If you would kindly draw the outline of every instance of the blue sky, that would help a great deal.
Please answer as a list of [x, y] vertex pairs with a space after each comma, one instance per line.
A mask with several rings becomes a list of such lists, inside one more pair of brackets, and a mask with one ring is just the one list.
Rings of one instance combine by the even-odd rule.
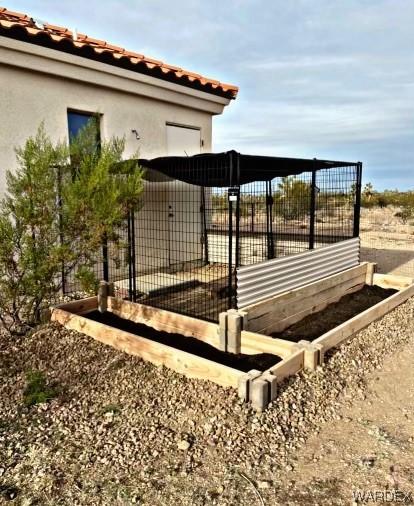
[[376, 188], [414, 188], [414, 1], [410, 0], [181, 0], [99, 0], [60, 2], [51, 0], [4, 0], [4, 6], [56, 24], [60, 24], [145, 54], [241, 87], [239, 95], [222, 116], [214, 118], [213, 136], [214, 150], [236, 149], [248, 153], [360, 161], [364, 162], [364, 180], [373, 182]]

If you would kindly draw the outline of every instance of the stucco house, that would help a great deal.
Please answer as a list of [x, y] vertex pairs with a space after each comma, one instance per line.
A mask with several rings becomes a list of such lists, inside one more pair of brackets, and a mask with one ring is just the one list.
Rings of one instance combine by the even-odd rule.
[[[146, 168], [142, 206], [130, 212], [122, 231], [126, 248], [123, 262], [111, 262], [111, 244], [104, 243], [96, 264], [97, 278], [113, 282], [118, 295], [156, 307], [215, 322], [224, 311], [253, 303], [292, 287], [291, 281], [307, 283], [313, 275], [329, 275], [359, 263], [359, 219], [362, 163], [354, 162], [247, 155], [232, 151], [212, 154], [212, 116], [220, 114], [237, 94], [237, 87], [184, 70], [73, 31], [0, 8], [0, 196], [4, 188], [4, 174], [16, 164], [14, 149], [35, 133], [41, 120], [54, 140], [70, 139], [92, 116], [98, 119], [101, 139], [126, 136], [125, 158], [131, 158], [139, 151], [140, 164]], [[338, 243], [346, 250], [332, 254], [329, 249], [309, 272], [301, 267], [301, 256], [293, 266], [277, 263], [278, 259]], [[76, 291], [75, 278], [61, 280], [65, 293]]]
[[114, 135], [126, 138], [126, 158], [139, 151], [141, 157], [149, 158], [164, 155], [192, 154], [211, 151], [212, 117], [223, 112], [224, 107], [237, 95], [238, 88], [165, 63], [68, 29], [34, 19], [29, 15], [13, 12], [0, 6], [0, 194], [4, 191], [6, 170], [15, 167], [14, 147], [23, 144], [30, 135], [34, 134], [41, 121], [45, 122], [46, 131], [56, 140], [68, 139], [93, 115], [99, 118], [101, 138], [106, 138]]

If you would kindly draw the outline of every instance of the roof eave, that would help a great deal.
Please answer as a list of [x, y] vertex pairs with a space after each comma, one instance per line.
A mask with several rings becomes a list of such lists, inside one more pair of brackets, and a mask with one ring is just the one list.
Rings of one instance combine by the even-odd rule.
[[127, 70], [157, 78], [158, 79], [227, 99], [231, 100], [236, 98], [238, 89], [230, 85], [218, 84], [206, 82], [204, 78], [193, 77], [186, 74], [177, 77], [177, 73], [173, 68], [154, 66], [149, 65], [145, 62], [114, 53], [108, 50], [96, 51], [89, 45], [76, 43], [72, 38], [56, 38], [44, 31], [40, 31], [30, 34], [26, 28], [18, 24], [13, 24], [7, 27], [0, 23], [0, 35], [6, 37], [35, 45], [57, 50], [91, 60], [100, 62]]

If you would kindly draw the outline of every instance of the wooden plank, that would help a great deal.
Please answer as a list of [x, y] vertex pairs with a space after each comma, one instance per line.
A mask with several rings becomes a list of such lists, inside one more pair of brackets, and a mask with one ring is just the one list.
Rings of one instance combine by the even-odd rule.
[[81, 332], [103, 343], [130, 354], [135, 355], [158, 366], [163, 365], [184, 375], [193, 378], [210, 380], [222, 386], [230, 386], [237, 389], [239, 378], [246, 373], [171, 347], [109, 326], [60, 309], [53, 309], [51, 321], [57, 321], [67, 328]]
[[98, 303], [98, 311], [102, 313], [106, 312], [107, 310], [108, 294], [109, 290], [108, 287], [108, 283], [105, 281], [100, 281], [98, 289], [98, 293], [97, 297]]
[[323, 346], [320, 344], [316, 344], [305, 340], [302, 340], [297, 343], [304, 349], [304, 368], [312, 371], [316, 370], [317, 366], [321, 364], [324, 361], [322, 360], [323, 352], [321, 355], [321, 351], [323, 351]]
[[380, 318], [393, 309], [404, 302], [409, 298], [414, 295], [414, 285], [412, 285], [407, 288], [397, 293], [366, 310], [316, 339], [314, 343], [323, 345], [323, 353], [345, 341], [354, 334], [362, 329], [374, 321]]
[[[288, 326], [298, 321], [307, 315], [320, 310], [319, 308], [324, 306], [325, 301], [339, 300], [342, 296], [357, 290], [361, 288], [365, 281], [365, 275], [360, 275], [337, 285], [320, 291], [319, 293], [299, 299], [291, 303], [285, 303], [275, 307], [266, 314], [258, 318], [250, 319], [248, 313], [248, 329], [263, 333], [275, 332], [284, 330]], [[274, 330], [270, 330], [277, 322], [281, 322]], [[299, 319], [294, 319], [293, 315], [298, 315]], [[281, 324], [286, 320], [288, 324]]]
[[377, 264], [375, 263], [369, 263], [367, 267], [366, 278], [365, 282], [368, 286], [372, 286], [373, 284], [373, 276], [376, 270], [377, 266]]
[[76, 300], [72, 301], [63, 303], [54, 307], [56, 308], [60, 308], [65, 310], [71, 313], [80, 314], [84, 314], [91, 311], [98, 309], [98, 303], [97, 298], [95, 295], [94, 297], [84, 298], [86, 299]]
[[319, 303], [305, 309], [282, 320], [274, 321], [264, 328], [259, 330], [260, 333], [267, 335], [278, 332], [281, 332], [296, 323], [300, 321], [307, 316], [324, 310], [327, 306], [340, 300], [344, 296], [358, 291], [364, 287], [364, 283], [352, 286], [346, 290], [339, 289], [333, 297], [323, 300]]
[[399, 290], [401, 290], [413, 284], [413, 279], [405, 276], [399, 276], [387, 274], [380, 274], [374, 273], [373, 278], [373, 284], [381, 287], [386, 289], [389, 288], [393, 288]]
[[284, 358], [289, 357], [297, 348], [296, 344], [282, 339], [273, 338], [260, 334], [243, 330], [241, 333], [241, 352], [245, 354], [270, 353]]
[[242, 310], [247, 312], [250, 320], [260, 317], [274, 310], [274, 309], [282, 304], [288, 304], [303, 298], [310, 297], [324, 290], [334, 287], [351, 279], [353, 279], [361, 275], [365, 279], [368, 263], [364, 262], [357, 266], [346, 270], [340, 273], [332, 275], [299, 288], [280, 294], [268, 299], [246, 307]]
[[236, 310], [229, 310], [227, 313], [227, 347], [226, 352], [237, 354], [241, 353], [241, 337], [242, 321], [242, 317], [238, 314]]
[[260, 377], [252, 381], [251, 388], [251, 392], [250, 399], [253, 407], [258, 410], [263, 411], [268, 405], [271, 400], [270, 397], [268, 382]]
[[156, 330], [180, 334], [189, 337], [193, 337], [201, 341], [211, 345], [219, 349], [219, 325], [172, 312], [141, 304], [122, 300], [114, 297], [108, 297], [108, 310], [122, 318], [128, 319], [136, 323], [141, 323], [151, 327]]
[[304, 369], [304, 363], [305, 349], [300, 349], [287, 358], [283, 360], [283, 361], [272, 367], [263, 373], [264, 375], [271, 374], [277, 377], [277, 383], [279, 383], [286, 378], [295, 374]]

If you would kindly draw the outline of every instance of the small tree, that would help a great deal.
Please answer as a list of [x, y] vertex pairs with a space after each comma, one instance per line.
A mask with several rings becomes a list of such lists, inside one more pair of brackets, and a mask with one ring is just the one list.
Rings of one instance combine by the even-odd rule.
[[276, 196], [277, 212], [286, 220], [292, 220], [304, 218], [309, 213], [310, 205], [311, 185], [293, 176], [281, 178], [283, 179], [278, 185], [278, 190]]
[[404, 225], [405, 224], [414, 217], [414, 192], [408, 191], [409, 192], [402, 193], [399, 198], [400, 211], [396, 212], [395, 216], [401, 219]]
[[96, 263], [104, 237], [117, 241], [117, 233], [130, 209], [137, 205], [142, 191], [142, 171], [138, 168], [122, 174], [113, 174], [113, 167], [121, 161], [124, 148], [124, 139], [114, 138], [98, 147], [96, 143], [96, 132], [92, 123], [82, 131], [71, 147], [63, 143], [52, 144], [42, 124], [34, 137], [28, 139], [24, 146], [16, 150], [18, 169], [14, 173], [7, 171], [7, 194], [0, 204], [0, 318], [4, 326], [11, 331], [21, 331], [38, 322], [41, 308], [55, 297], [62, 287], [62, 277], [77, 273], [88, 290], [94, 283], [91, 267]]

